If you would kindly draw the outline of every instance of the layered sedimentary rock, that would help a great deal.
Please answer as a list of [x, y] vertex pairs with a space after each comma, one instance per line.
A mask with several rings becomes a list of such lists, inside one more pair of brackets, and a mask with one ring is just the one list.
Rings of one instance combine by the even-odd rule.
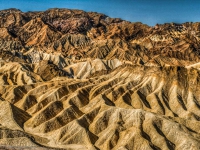
[[166, 149], [185, 150], [200, 150], [200, 80], [199, 47], [200, 23], [187, 23], [181, 24], [169, 23], [152, 27], [139, 23], [133, 23], [118, 19], [111, 18], [103, 14], [78, 10], [58, 9], [51, 9], [44, 12], [22, 12], [16, 9], [0, 10], [0, 149], [83, 149], [118, 150], [145, 149], [162, 150]]

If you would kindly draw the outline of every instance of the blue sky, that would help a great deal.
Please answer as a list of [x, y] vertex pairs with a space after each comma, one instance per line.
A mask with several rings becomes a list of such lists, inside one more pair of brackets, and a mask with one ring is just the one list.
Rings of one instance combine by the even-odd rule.
[[191, 22], [200, 22], [200, 0], [0, 0], [0, 10], [4, 9], [13, 8], [17, 8], [23, 11], [39, 11], [46, 10], [50, 8], [62, 8], [79, 9], [87, 11], [93, 11], [103, 13], [111, 17], [117, 18], [121, 18], [133, 22], [141, 22], [153, 26], [157, 23], [176, 22], [176, 23]]

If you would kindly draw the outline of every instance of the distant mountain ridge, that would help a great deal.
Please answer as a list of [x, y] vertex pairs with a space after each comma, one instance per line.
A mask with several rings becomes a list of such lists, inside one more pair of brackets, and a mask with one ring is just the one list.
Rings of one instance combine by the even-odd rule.
[[42, 12], [28, 12], [24, 13], [16, 9], [11, 9], [9, 10], [4, 10], [0, 11], [0, 49], [8, 51], [13, 50], [25, 52], [32, 48], [46, 52], [56, 52], [60, 53], [65, 57], [75, 57], [76, 59], [87, 58], [111, 59], [116, 58], [122, 60], [127, 60], [136, 61], [135, 58], [141, 59], [145, 63], [152, 61], [158, 56], [176, 58], [179, 60], [199, 61], [199, 38], [200, 34], [199, 31], [200, 23], [189, 23], [179, 24], [171, 23], [150, 27], [141, 23], [133, 23], [121, 20], [121, 19], [110, 18], [106, 15], [92, 12], [85, 12], [80, 10], [58, 9], [52, 9]]

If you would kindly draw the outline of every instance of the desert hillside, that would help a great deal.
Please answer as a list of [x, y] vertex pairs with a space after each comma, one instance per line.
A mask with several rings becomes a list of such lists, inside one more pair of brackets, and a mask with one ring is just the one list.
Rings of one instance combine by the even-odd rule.
[[158, 24], [153, 27], [137, 22], [133, 23], [116, 18], [111, 18], [103, 14], [78, 10], [60, 9], [52, 9], [42, 12], [22, 12], [16, 9], [0, 10], [0, 149], [16, 150], [35, 149], [41, 150], [54, 149], [83, 150], [200, 150], [200, 23], [193, 23], [189, 22], [181, 24], [172, 23]]

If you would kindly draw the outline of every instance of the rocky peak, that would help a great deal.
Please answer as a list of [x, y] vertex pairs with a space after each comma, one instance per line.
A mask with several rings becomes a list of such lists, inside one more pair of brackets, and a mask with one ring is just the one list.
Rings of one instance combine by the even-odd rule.
[[[28, 12], [24, 13], [18, 10], [14, 9], [0, 11], [0, 23], [1, 31], [0, 41], [5, 44], [0, 45], [0, 50], [11, 50], [10, 47], [14, 48], [15, 50], [19, 50], [21, 47], [21, 51], [28, 50], [31, 48], [39, 49], [37, 50], [45, 52], [53, 51], [61, 53], [64, 57], [74, 58], [81, 59], [91, 57], [108, 59], [115, 56], [119, 59], [126, 60], [134, 60], [136, 56], [145, 62], [153, 59], [159, 55], [163, 57], [172, 57], [185, 60], [192, 59], [198, 60], [200, 58], [197, 54], [199, 50], [199, 39], [200, 35], [199, 30], [200, 28], [199, 23], [187, 23], [181, 24], [173, 23], [157, 24], [154, 28], [139, 22], [133, 23], [116, 18], [111, 18], [103, 14], [92, 12], [85, 12], [81, 10], [60, 9], [56, 8], [41, 12]], [[134, 45], [138, 45], [136, 49]]]

